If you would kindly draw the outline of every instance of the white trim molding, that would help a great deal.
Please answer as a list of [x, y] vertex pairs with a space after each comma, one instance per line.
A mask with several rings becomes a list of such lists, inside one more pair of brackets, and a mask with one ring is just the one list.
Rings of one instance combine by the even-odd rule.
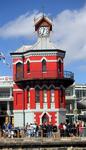
[[[50, 60], [45, 57], [44, 57], [39, 60], [30, 60], [28, 57], [24, 63], [25, 64], [27, 64], [27, 60], [28, 61], [31, 63], [38, 63], [44, 61], [42, 60], [46, 60], [46, 62], [53, 62], [51, 63], [55, 62], [59, 62], [60, 59], [63, 64], [63, 60], [60, 58], [56, 59], [58, 60], [52, 60], [54, 59]], [[20, 60], [18, 60], [14, 62], [13, 65], [19, 63], [19, 62], [22, 63], [24, 62]]]
[[19, 62], [23, 64], [23, 61], [19, 60], [16, 61], [12, 64], [16, 64], [19, 63]]

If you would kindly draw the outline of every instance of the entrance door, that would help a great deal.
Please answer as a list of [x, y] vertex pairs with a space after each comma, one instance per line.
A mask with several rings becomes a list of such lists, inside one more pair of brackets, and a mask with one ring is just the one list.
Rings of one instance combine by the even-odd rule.
[[49, 123], [49, 116], [45, 113], [42, 117], [42, 123], [46, 123], [45, 122]]

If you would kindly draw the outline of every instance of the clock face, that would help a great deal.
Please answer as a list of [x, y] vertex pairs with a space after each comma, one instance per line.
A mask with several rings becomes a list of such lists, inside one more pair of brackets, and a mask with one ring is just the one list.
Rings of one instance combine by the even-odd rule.
[[49, 31], [48, 27], [40, 27], [39, 30], [38, 34], [39, 32], [39, 36], [45, 37], [49, 35]]

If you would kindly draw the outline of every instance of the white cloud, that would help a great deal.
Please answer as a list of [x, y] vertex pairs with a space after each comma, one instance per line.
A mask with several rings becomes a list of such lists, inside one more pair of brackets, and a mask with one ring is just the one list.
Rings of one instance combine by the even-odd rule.
[[56, 44], [58, 48], [60, 48], [66, 50], [66, 64], [71, 63], [73, 61], [82, 60], [86, 60], [86, 5], [85, 7], [79, 10], [66, 10], [57, 15], [55, 19], [54, 17], [54, 25], [53, 40]]
[[[86, 6], [79, 10], [65, 10], [58, 14], [57, 15], [54, 19], [53, 17], [53, 25], [54, 23], [53, 30], [53, 34], [52, 40], [54, 41], [58, 48], [65, 50], [66, 50], [66, 64], [70, 63], [75, 61], [84, 60], [86, 59]], [[36, 12], [32, 12], [32, 14], [27, 13], [24, 15], [19, 16], [18, 18], [10, 22], [9, 22], [1, 27], [0, 28], [0, 37], [16, 37], [21, 36], [30, 37], [34, 31], [34, 17], [38, 15], [41, 15], [39, 13], [35, 11]]]
[[18, 18], [14, 20], [9, 22], [3, 26], [1, 27], [0, 28], [0, 37], [8, 38], [9, 37], [27, 36], [31, 36], [34, 31], [34, 16], [37, 16], [38, 14], [38, 12], [34, 11], [36, 12], [34, 12], [31, 14], [27, 13], [18, 17]]

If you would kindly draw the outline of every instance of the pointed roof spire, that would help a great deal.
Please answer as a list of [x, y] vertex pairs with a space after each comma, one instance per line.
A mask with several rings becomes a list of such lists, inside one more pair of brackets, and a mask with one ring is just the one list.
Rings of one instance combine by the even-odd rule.
[[36, 19], [34, 19], [35, 29], [36, 32], [37, 30], [40, 26], [44, 26], [43, 23], [46, 24], [44, 23], [45, 21], [48, 25], [49, 27], [50, 25], [50, 29], [52, 32], [52, 22], [48, 17], [43, 14], [43, 15]]

